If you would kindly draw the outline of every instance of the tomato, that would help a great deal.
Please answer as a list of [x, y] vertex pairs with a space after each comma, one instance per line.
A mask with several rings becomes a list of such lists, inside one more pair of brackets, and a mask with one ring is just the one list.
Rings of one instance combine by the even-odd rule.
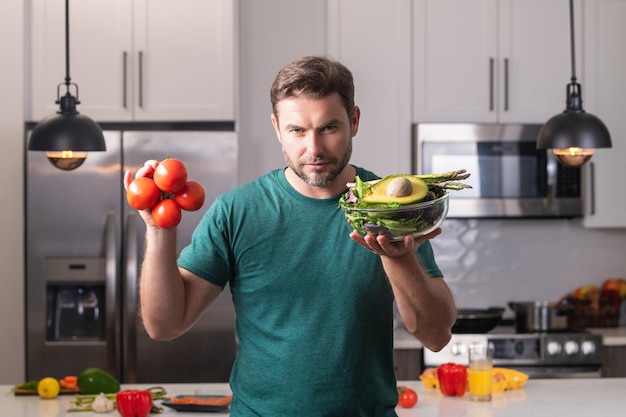
[[156, 225], [165, 229], [169, 229], [177, 226], [180, 222], [182, 217], [181, 208], [174, 200], [167, 198], [157, 203], [152, 210], [152, 217]]
[[187, 181], [188, 174], [185, 166], [180, 160], [173, 158], [169, 158], [160, 162], [155, 169], [153, 175], [153, 180], [159, 189], [167, 193], [176, 193], [184, 186]]
[[412, 389], [405, 386], [397, 386], [398, 394], [398, 405], [403, 408], [411, 408], [417, 404], [418, 400], [418, 396], [416, 392]]
[[138, 177], [131, 182], [128, 188], [127, 195], [127, 203], [133, 208], [139, 210], [144, 210], [152, 208], [159, 200], [161, 192], [153, 180], [147, 177]]
[[201, 208], [204, 203], [205, 197], [205, 192], [202, 186], [197, 182], [188, 180], [181, 190], [174, 194], [174, 201], [183, 209], [189, 211], [195, 211]]

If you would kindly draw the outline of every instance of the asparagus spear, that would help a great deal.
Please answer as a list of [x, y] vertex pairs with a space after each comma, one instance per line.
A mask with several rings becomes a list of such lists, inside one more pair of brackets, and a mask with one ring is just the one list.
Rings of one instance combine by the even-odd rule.
[[[460, 169], [458, 170], [435, 174], [426, 174], [416, 175], [414, 176], [424, 181], [430, 188], [435, 187], [452, 190], [459, 190], [471, 188], [471, 185], [460, 182], [459, 181], [467, 179], [471, 174], [466, 171], [466, 169]], [[371, 185], [381, 180], [371, 180], [366, 183]], [[351, 188], [355, 187], [355, 183], [348, 183], [346, 187]]]
[[452, 181], [457, 181], [467, 179], [470, 175], [470, 173], [467, 173], [466, 169], [461, 169], [459, 170], [436, 174], [427, 174], [415, 175], [427, 183], [436, 183]]

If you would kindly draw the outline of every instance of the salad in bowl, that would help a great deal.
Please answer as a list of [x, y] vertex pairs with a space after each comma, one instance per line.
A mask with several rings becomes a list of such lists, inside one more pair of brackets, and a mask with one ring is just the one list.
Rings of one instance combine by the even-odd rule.
[[357, 176], [354, 183], [347, 184], [348, 190], [340, 197], [339, 206], [344, 212], [348, 225], [362, 234], [385, 235], [392, 241], [401, 241], [407, 233], [415, 237], [430, 233], [441, 225], [447, 216], [449, 201], [448, 190], [460, 190], [472, 187], [460, 181], [468, 178], [471, 175], [462, 169], [440, 174], [428, 174], [420, 175], [402, 174], [390, 175], [378, 180], [364, 182]]

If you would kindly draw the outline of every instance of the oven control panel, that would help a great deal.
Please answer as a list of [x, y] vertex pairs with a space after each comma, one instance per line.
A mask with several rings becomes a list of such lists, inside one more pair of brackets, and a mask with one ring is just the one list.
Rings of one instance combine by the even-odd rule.
[[602, 339], [600, 335], [582, 334], [547, 334], [543, 336], [544, 359], [543, 363], [550, 364], [601, 364], [602, 354]]
[[539, 337], [532, 337], [500, 338], [488, 338], [488, 343], [494, 348], [494, 364], [507, 363], [535, 362], [541, 359], [541, 345]]
[[602, 357], [602, 336], [585, 333], [533, 333], [531, 334], [453, 334], [450, 342], [440, 352], [433, 352], [428, 349], [424, 348], [424, 366], [429, 367], [437, 366], [447, 362], [453, 362], [468, 365], [468, 347], [473, 343], [490, 344], [494, 350], [494, 365], [503, 367], [510, 366], [525, 366], [536, 365], [541, 366], [600, 365]]

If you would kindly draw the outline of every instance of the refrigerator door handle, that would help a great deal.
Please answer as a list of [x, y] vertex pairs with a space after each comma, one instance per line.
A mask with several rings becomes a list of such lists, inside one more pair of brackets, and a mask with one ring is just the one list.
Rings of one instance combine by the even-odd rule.
[[122, 326], [124, 350], [124, 381], [127, 383], [137, 383], [137, 339], [136, 331], [137, 327], [138, 283], [138, 231], [138, 215], [134, 212], [128, 214], [126, 224], [124, 248], [125, 248], [124, 259], [124, 275], [125, 279], [124, 288], [124, 302]]
[[105, 229], [105, 236], [106, 288], [105, 292], [106, 314], [106, 326], [105, 330], [106, 338], [106, 360], [107, 368], [115, 375], [120, 375], [121, 364], [119, 360], [120, 356], [119, 337], [119, 329], [118, 324], [119, 322], [118, 293], [116, 237], [116, 216], [114, 212], [108, 212], [107, 215]]

